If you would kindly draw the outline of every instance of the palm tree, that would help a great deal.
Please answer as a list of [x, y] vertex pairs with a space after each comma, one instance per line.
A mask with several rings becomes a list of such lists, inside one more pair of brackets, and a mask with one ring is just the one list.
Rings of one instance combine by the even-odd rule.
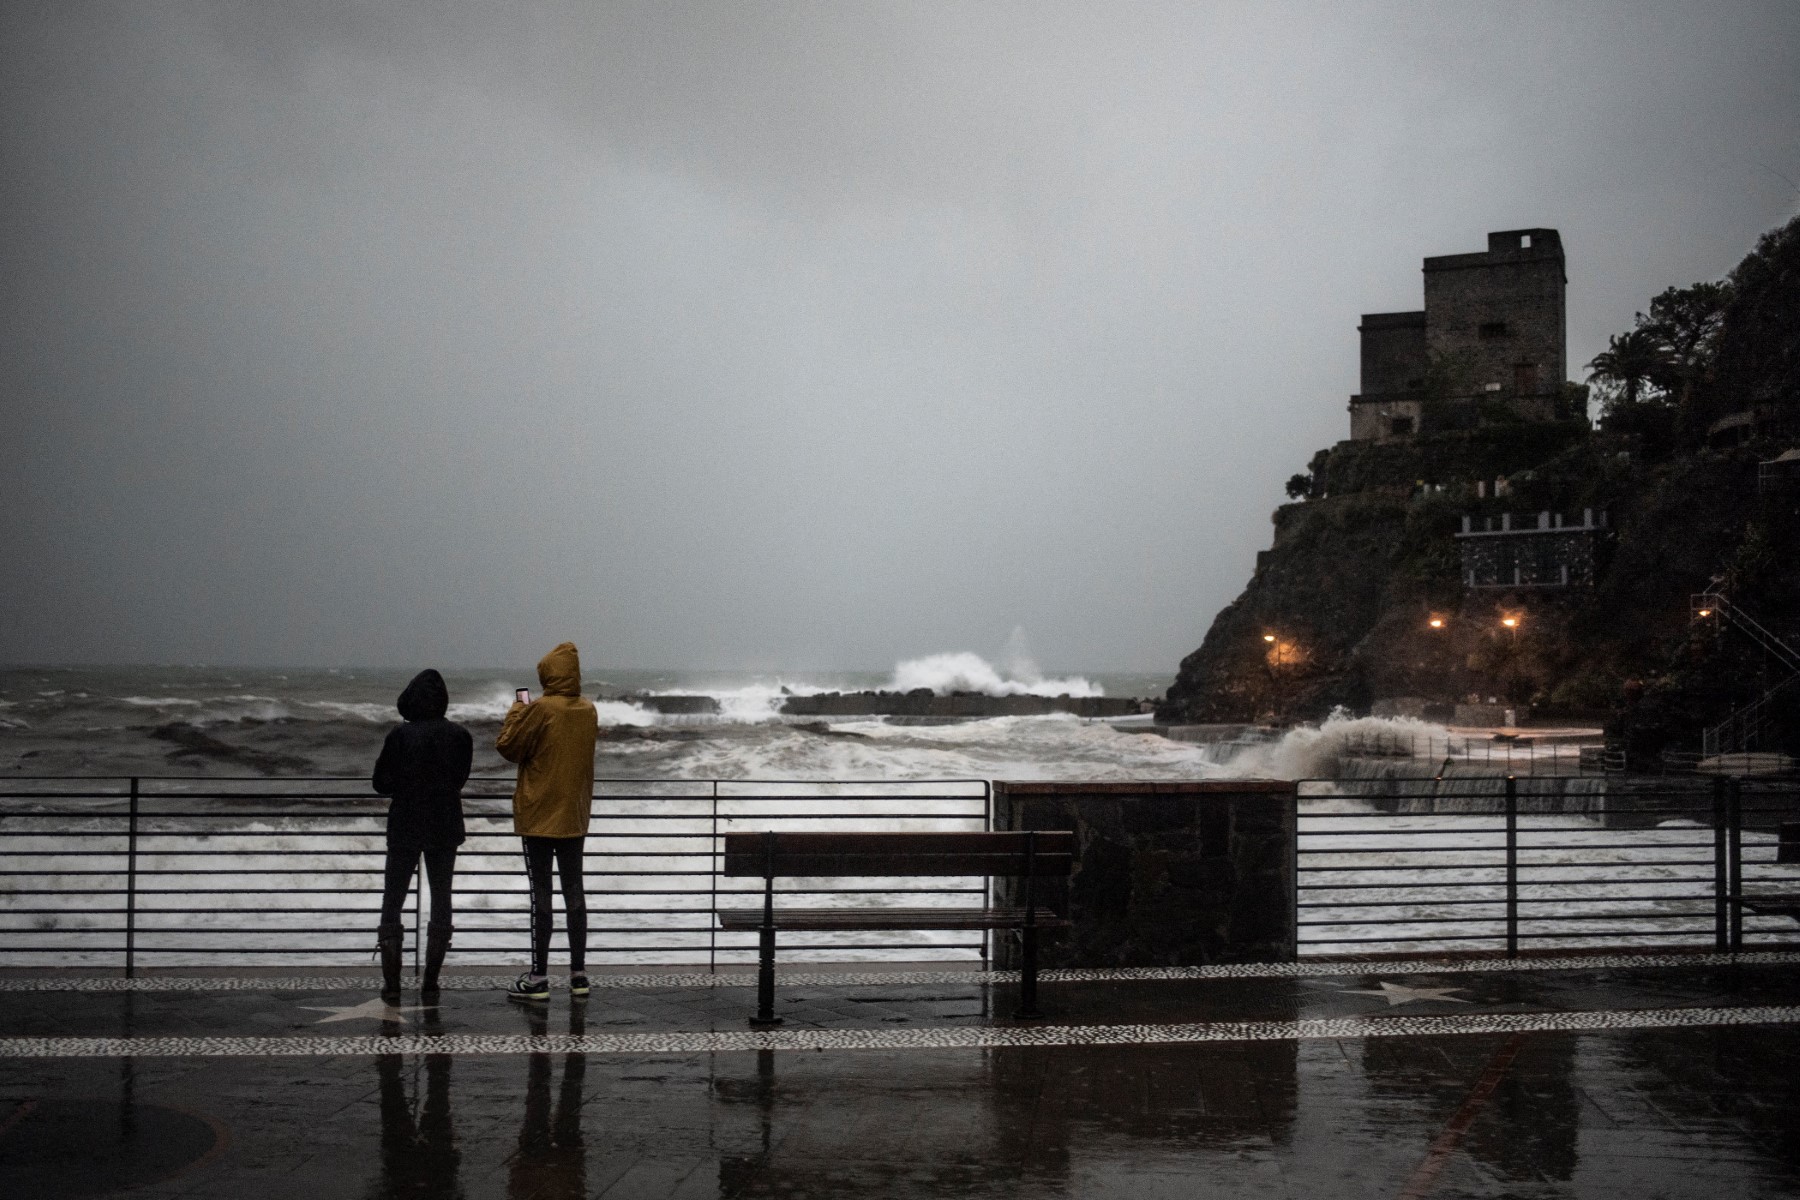
[[1664, 350], [1658, 338], [1650, 331], [1641, 327], [1628, 332], [1610, 337], [1608, 349], [1595, 356], [1588, 365], [1590, 382], [1596, 380], [1622, 388], [1622, 402], [1628, 406], [1637, 403], [1641, 387], [1664, 365]]

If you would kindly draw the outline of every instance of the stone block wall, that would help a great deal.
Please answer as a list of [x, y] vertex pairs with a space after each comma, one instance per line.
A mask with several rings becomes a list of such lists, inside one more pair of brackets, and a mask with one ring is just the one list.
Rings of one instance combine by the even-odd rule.
[[[996, 783], [993, 820], [995, 829], [1073, 830], [1077, 836], [1076, 870], [1067, 883], [1038, 881], [1038, 898], [1069, 914], [1074, 928], [1040, 938], [1040, 963], [1047, 967], [1175, 966], [1214, 963], [1290, 961], [1295, 957], [1295, 786], [1287, 782], [1225, 781], [1176, 783]], [[1017, 967], [1018, 942], [1007, 936], [996, 943], [996, 962]], [[1001, 902], [1018, 902], [1020, 880], [995, 880]]]
[[1401, 393], [1423, 389], [1427, 370], [1426, 311], [1363, 314], [1359, 325], [1360, 343], [1360, 391], [1367, 395]]
[[1489, 233], [1487, 252], [1426, 258], [1424, 265], [1425, 308], [1428, 314], [1427, 341], [1430, 353], [1467, 363], [1468, 385], [1476, 397], [1502, 399], [1523, 416], [1535, 416], [1542, 405], [1538, 397], [1553, 398], [1566, 376], [1566, 329], [1564, 256], [1556, 230], [1535, 229]]

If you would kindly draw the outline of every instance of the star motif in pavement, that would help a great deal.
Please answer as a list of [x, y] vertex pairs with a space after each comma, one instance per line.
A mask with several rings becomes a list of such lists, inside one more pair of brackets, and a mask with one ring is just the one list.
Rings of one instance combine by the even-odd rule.
[[425, 1006], [394, 1007], [387, 1004], [378, 997], [354, 1006], [342, 1007], [318, 1006], [298, 1006], [309, 1011], [318, 1011], [330, 1014], [312, 1023], [317, 1024], [363, 1019], [404, 1020], [407, 1013], [421, 1011]]
[[1461, 1003], [1470, 1003], [1458, 998], [1450, 994], [1466, 990], [1461, 988], [1411, 987], [1379, 980], [1377, 989], [1344, 989], [1347, 994], [1365, 994], [1384, 998], [1390, 1007], [1419, 1001], [1437, 1001]]

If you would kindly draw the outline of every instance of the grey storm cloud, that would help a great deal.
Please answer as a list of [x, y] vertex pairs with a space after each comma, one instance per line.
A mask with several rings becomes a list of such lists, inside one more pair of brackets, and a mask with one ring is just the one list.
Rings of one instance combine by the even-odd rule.
[[798, 5], [8, 4], [0, 15], [0, 384], [4, 389], [0, 659], [16, 662], [501, 663], [568, 636], [608, 666], [883, 668], [898, 657], [959, 648], [992, 653], [1022, 623], [1049, 669], [1172, 669], [1247, 576], [1286, 477], [1346, 431], [1358, 313], [1417, 306], [1421, 257], [1482, 248], [1488, 229], [1557, 226], [1570, 256], [1570, 363], [1584, 363], [1662, 287], [1720, 276], [1800, 195], [1800, 10], [1791, 5]]

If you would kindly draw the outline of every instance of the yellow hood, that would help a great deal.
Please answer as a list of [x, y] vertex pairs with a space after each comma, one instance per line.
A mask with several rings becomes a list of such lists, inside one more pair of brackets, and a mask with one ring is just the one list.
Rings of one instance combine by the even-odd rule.
[[571, 642], [563, 642], [542, 658], [536, 666], [543, 694], [573, 697], [580, 695], [580, 673], [577, 647]]

